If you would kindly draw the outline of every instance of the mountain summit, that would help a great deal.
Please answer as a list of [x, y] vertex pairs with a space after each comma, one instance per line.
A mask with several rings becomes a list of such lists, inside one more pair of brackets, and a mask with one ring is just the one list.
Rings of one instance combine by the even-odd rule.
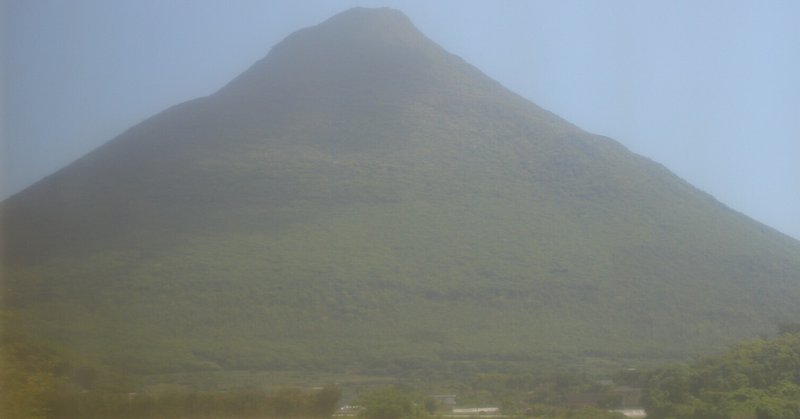
[[510, 91], [422, 35], [401, 12], [389, 9], [353, 9], [289, 36], [260, 61], [213, 95], [177, 105], [144, 121], [60, 171], [5, 201], [0, 209], [4, 228], [4, 305], [18, 320], [8, 327], [36, 335], [116, 368], [138, 373], [191, 372], [225, 370], [322, 370], [395, 374], [414, 369], [441, 370], [566, 362], [594, 366], [657, 362], [716, 350], [733, 340], [772, 331], [776, 323], [800, 318], [800, 244], [727, 208], [652, 161], [632, 153], [611, 139], [589, 134]]
[[268, 56], [259, 62], [224, 89], [225, 93], [242, 94], [264, 98], [264, 94], [276, 89], [291, 91], [298, 88], [304, 91], [314, 87], [329, 86], [331, 82], [358, 84], [366, 80], [353, 80], [367, 71], [385, 80], [418, 76], [426, 69], [421, 64], [442, 60], [442, 50], [417, 30], [405, 15], [393, 9], [372, 9], [356, 8], [338, 15], [318, 26], [298, 31], [274, 47]]

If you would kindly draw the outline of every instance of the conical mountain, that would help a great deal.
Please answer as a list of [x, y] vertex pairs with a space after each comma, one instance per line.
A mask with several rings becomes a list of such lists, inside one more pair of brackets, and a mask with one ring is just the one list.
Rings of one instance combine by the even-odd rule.
[[719, 349], [732, 340], [773, 331], [775, 323], [800, 319], [800, 243], [730, 210], [653, 162], [632, 153], [611, 139], [589, 134], [514, 94], [422, 35], [398, 10], [358, 8], [288, 36], [263, 59], [213, 95], [177, 105], [137, 125], [86, 156], [3, 203], [5, 307], [20, 319], [13, 325], [105, 363], [135, 372], [259, 369], [319, 369], [397, 373], [404, 369], [593, 360], [602, 365], [661, 361]]

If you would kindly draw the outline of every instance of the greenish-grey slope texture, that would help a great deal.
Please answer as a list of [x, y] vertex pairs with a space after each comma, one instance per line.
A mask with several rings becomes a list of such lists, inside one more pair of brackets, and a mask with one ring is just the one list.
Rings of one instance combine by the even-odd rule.
[[3, 307], [15, 319], [6, 326], [131, 373], [230, 370], [323, 370], [397, 373], [417, 368], [435, 370], [524, 363], [581, 362], [629, 364], [665, 361], [718, 351], [734, 340], [773, 332], [777, 323], [800, 320], [800, 243], [731, 210], [653, 162], [604, 137], [588, 133], [510, 91], [428, 39], [398, 10], [357, 8], [290, 35], [244, 73], [212, 95], [176, 105], [135, 126], [94, 151], [2, 203], [3, 253]]

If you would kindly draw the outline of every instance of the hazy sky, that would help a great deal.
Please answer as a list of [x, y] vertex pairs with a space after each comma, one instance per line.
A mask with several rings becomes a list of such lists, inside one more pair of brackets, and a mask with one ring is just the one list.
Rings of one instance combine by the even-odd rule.
[[295, 30], [313, 25], [352, 6], [389, 6], [403, 10], [423, 32], [446, 49], [462, 57], [508, 87], [587, 130], [612, 137], [634, 151], [659, 162], [729, 206], [800, 240], [800, 1], [429, 1], [336, 1], [68, 0], [7, 0], [2, 10], [3, 108], [2, 198], [15, 192], [63, 166], [136, 123], [176, 103], [212, 93], [264, 55], [275, 44]]

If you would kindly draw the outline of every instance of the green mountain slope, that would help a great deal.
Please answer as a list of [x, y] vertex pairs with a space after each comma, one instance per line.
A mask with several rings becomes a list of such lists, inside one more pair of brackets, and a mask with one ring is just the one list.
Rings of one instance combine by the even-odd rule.
[[406, 369], [485, 363], [539, 363], [553, 361], [641, 362], [676, 358], [716, 350], [730, 341], [773, 330], [774, 323], [800, 318], [800, 243], [732, 211], [659, 166], [608, 139], [585, 132], [512, 93], [420, 34], [400, 12], [386, 9], [353, 9], [288, 37], [259, 62], [215, 94], [173, 107], [138, 125], [69, 166], [4, 202], [4, 306], [22, 320], [12, 325], [111, 365], [142, 373], [227, 369], [316, 369], [397, 372]]

